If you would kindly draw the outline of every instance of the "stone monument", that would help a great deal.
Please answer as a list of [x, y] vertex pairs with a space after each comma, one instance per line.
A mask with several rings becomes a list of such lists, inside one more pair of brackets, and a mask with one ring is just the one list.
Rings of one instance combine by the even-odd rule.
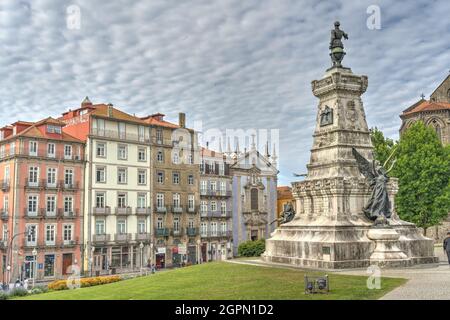
[[307, 166], [308, 173], [304, 181], [293, 183], [293, 193], [297, 206], [297, 211], [293, 220], [282, 225], [272, 233], [271, 238], [266, 241], [266, 252], [261, 256], [264, 261], [290, 264], [302, 267], [332, 269], [355, 268], [366, 267], [373, 264], [389, 267], [406, 266], [425, 263], [434, 263], [438, 261], [434, 255], [433, 240], [424, 237], [415, 225], [401, 220], [395, 212], [394, 202], [397, 191], [397, 180], [393, 178], [380, 181], [384, 199], [381, 213], [372, 220], [367, 212], [375, 193], [373, 184], [369, 182], [355, 156], [355, 152], [369, 163], [373, 161], [373, 148], [361, 97], [368, 87], [368, 77], [353, 74], [352, 70], [341, 65], [345, 53], [341, 38], [347, 39], [348, 35], [338, 28], [340, 23], [336, 22], [332, 35], [330, 47], [333, 66], [327, 70], [323, 78], [312, 82], [312, 90], [319, 102], [310, 160]]

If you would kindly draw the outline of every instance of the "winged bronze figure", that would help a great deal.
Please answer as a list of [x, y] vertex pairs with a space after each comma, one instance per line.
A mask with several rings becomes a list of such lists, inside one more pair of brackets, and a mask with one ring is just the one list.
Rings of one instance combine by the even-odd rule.
[[[384, 167], [379, 162], [375, 160], [371, 162], [365, 158], [354, 148], [352, 148], [352, 153], [356, 160], [359, 170], [366, 178], [372, 190], [370, 199], [364, 208], [363, 211], [367, 218], [373, 221], [377, 220], [379, 218], [390, 218], [392, 214], [391, 205], [387, 189], [387, 183], [389, 180], [388, 174], [395, 164], [395, 159], [387, 172]], [[385, 164], [390, 160], [393, 154], [393, 152]]]

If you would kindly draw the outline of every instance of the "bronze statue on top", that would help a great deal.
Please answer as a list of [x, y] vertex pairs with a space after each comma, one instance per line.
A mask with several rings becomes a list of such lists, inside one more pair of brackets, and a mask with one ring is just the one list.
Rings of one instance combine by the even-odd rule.
[[331, 51], [330, 55], [333, 63], [333, 67], [342, 67], [341, 63], [343, 59], [346, 54], [344, 50], [344, 46], [342, 42], [342, 38], [348, 40], [348, 34], [344, 32], [345, 31], [339, 29], [340, 25], [340, 21], [336, 21], [334, 25], [335, 25], [335, 29], [331, 31], [331, 38], [330, 47], [329, 47]]
[[366, 159], [354, 148], [352, 148], [352, 152], [357, 162], [360, 172], [367, 178], [372, 191], [371, 196], [363, 211], [367, 218], [375, 222], [376, 225], [387, 225], [386, 219], [392, 218], [391, 204], [387, 190], [387, 183], [389, 180], [388, 174], [392, 169], [395, 164], [396, 160], [394, 160], [391, 166], [388, 170], [384, 168], [392, 157], [395, 151], [391, 154], [383, 166], [376, 160], [370, 162]]
[[276, 219], [270, 223], [270, 225], [276, 222], [279, 222], [280, 224], [284, 224], [289, 222], [293, 220], [296, 214], [292, 204], [293, 203], [287, 203], [282, 213], [280, 218]]

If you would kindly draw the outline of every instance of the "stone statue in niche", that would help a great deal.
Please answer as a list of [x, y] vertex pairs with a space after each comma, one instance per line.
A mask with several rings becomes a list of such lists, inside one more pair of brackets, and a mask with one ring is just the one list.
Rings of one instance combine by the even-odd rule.
[[322, 113], [320, 115], [320, 127], [325, 126], [333, 124], [333, 109], [329, 108], [331, 107], [326, 106]]

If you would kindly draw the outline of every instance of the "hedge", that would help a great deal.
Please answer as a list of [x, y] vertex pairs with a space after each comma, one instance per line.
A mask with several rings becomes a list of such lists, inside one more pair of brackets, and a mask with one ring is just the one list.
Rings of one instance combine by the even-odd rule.
[[265, 240], [258, 240], [256, 241], [248, 241], [240, 244], [238, 248], [238, 255], [244, 257], [252, 257], [259, 256], [264, 253], [265, 249]]
[[[116, 275], [116, 276], [95, 277], [91, 278], [81, 278], [80, 281], [80, 286], [83, 287], [88, 287], [106, 284], [117, 282], [122, 280], [121, 277]], [[51, 290], [59, 291], [57, 290], [64, 290], [68, 289], [67, 284], [70, 280], [58, 280], [50, 283], [47, 287]]]

